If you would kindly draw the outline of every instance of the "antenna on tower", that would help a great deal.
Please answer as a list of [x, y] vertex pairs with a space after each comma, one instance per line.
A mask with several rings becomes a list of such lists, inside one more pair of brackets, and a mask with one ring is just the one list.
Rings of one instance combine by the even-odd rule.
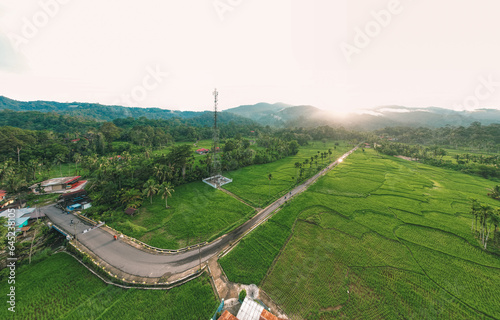
[[215, 188], [219, 188], [220, 186], [224, 185], [233, 181], [234, 180], [222, 176], [222, 173], [220, 157], [219, 134], [217, 122], [218, 112], [218, 92], [216, 88], [213, 93], [214, 97], [214, 113], [213, 136], [213, 143], [211, 153], [211, 169], [210, 167], [211, 175], [209, 178], [203, 179], [203, 183], [204, 182]]

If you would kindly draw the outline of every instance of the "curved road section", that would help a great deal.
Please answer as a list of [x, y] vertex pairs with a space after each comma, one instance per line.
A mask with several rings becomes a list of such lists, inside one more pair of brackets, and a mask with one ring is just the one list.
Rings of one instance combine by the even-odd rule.
[[90, 250], [102, 260], [125, 273], [135, 276], [153, 278], [158, 278], [168, 274], [179, 274], [198, 266], [200, 257], [202, 263], [225, 249], [261, 223], [285, 202], [285, 197], [289, 199], [304, 191], [321, 176], [325, 174], [357, 149], [357, 146], [324, 169], [271, 204], [235, 230], [204, 246], [199, 250], [195, 249], [190, 251], [174, 254], [156, 254], [143, 251], [124, 242], [114, 240], [110, 233], [97, 228], [88, 231], [90, 227], [71, 214], [67, 214], [53, 206], [48, 206], [41, 208], [53, 223], [71, 235], [77, 234], [77, 240]]

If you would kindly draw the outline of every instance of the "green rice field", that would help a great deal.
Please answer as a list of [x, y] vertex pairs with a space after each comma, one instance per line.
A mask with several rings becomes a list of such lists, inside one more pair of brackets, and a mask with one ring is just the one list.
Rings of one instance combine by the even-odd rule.
[[[229, 172], [223, 174], [233, 180], [233, 182], [224, 186], [224, 188], [233, 193], [248, 203], [256, 207], [264, 207], [279, 197], [283, 195], [295, 185], [298, 173], [294, 163], [298, 162], [303, 163], [305, 159], [309, 159], [321, 152], [327, 152], [330, 148], [333, 154], [327, 158], [322, 160], [318, 157], [318, 166], [309, 164], [305, 165], [305, 176], [309, 177], [317, 172], [317, 167], [321, 168], [332, 162], [349, 150], [353, 148], [353, 145], [340, 141], [329, 141], [325, 143], [314, 141], [305, 146], [301, 146], [297, 155], [284, 158], [274, 162], [260, 165], [253, 165]], [[268, 179], [268, 174], [272, 174], [272, 180]], [[337, 147], [335, 143], [339, 144]]]
[[144, 200], [143, 205], [133, 217], [126, 216], [123, 212], [116, 213], [124, 216], [119, 221], [111, 224], [112, 227], [153, 246], [168, 249], [175, 249], [211, 240], [242, 224], [249, 219], [257, 212], [253, 209], [223, 192], [212, 187], [200, 181], [177, 186], [168, 201], [169, 208], [165, 209], [165, 200], [158, 196], [153, 197], [152, 205], [148, 199]]
[[[135, 319], [184, 319], [189, 320], [208, 319], [216, 309], [218, 303], [212, 289], [208, 276], [204, 275], [179, 287], [168, 290], [154, 290], [124, 289], [105, 284], [68, 254], [60, 253], [51, 256], [35, 264], [19, 269], [16, 275], [16, 303], [15, 314], [7, 310], [7, 303], [0, 310], [0, 319], [35, 319], [39, 320], [60, 319]], [[4, 296], [8, 293], [9, 287], [5, 280], [0, 285], [0, 290]]]
[[266, 223], [259, 227], [219, 261], [231, 281], [249, 284], [256, 283], [293, 319], [500, 319], [500, 257], [494, 239], [490, 240], [488, 251], [481, 249], [480, 242], [471, 232], [470, 198], [475, 198], [482, 202], [500, 208], [500, 203], [488, 197], [487, 192], [495, 183], [484, 179], [391, 157], [377, 155], [374, 151], [368, 149], [363, 152], [359, 150], [282, 209]]

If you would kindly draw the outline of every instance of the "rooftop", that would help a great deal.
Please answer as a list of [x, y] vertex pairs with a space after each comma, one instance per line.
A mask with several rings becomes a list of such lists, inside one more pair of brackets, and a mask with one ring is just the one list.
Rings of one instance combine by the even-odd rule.
[[226, 309], [223, 314], [217, 319], [220, 320], [238, 320], [238, 318], [237, 318], [228, 311]]
[[260, 317], [264, 309], [264, 307], [258, 303], [247, 297], [246, 297], [243, 303], [238, 312], [237, 317], [240, 320], [260, 320]]
[[[72, 177], [68, 177], [54, 178], [41, 182], [41, 186], [43, 187], [55, 185], [65, 184], [73, 181], [81, 177], [79, 176], [70, 176]], [[34, 185], [29, 188], [36, 188], [37, 186], [37, 184]]]

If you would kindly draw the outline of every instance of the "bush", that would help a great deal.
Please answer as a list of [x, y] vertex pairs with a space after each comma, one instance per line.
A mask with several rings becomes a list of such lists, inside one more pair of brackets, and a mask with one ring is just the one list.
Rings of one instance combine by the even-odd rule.
[[240, 291], [239, 296], [239, 301], [242, 302], [243, 302], [243, 301], [245, 298], [247, 294], [245, 289], [244, 289]]

